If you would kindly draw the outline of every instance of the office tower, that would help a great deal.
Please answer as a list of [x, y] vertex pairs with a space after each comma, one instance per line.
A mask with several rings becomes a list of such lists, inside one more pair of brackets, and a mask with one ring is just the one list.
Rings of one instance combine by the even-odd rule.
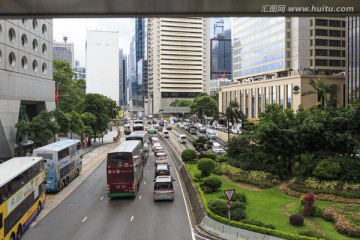
[[189, 18], [151, 18], [148, 22], [148, 77], [149, 101], [148, 101], [150, 112], [155, 114], [167, 107], [169, 107], [171, 102], [177, 99], [193, 99], [198, 93], [207, 92], [206, 81], [210, 79], [210, 61], [209, 36], [210, 32], [209, 27], [209, 19], [197, 17], [191, 17]]
[[53, 80], [53, 67], [52, 63], [53, 57], [53, 30], [52, 19], [0, 19], [0, 55], [0, 156], [0, 160], [6, 160], [17, 154], [19, 149], [20, 139], [24, 150], [32, 149], [32, 142], [28, 140], [25, 134], [17, 132], [15, 126], [20, 120], [29, 121], [41, 111], [52, 111], [55, 107], [55, 83]]
[[74, 43], [68, 42], [68, 37], [63, 37], [64, 42], [54, 42], [53, 45], [53, 59], [56, 60], [64, 60], [69, 62], [71, 68], [74, 68]]
[[86, 70], [85, 66], [81, 66], [79, 60], [75, 60], [74, 75], [74, 79], [86, 79]]
[[117, 32], [110, 31], [88, 30], [86, 40], [86, 56], [87, 86], [86, 93], [96, 93], [101, 94], [110, 98], [119, 104], [119, 33]]
[[317, 105], [317, 95], [302, 95], [312, 88], [309, 84], [310, 79], [324, 78], [328, 84], [338, 85], [338, 105], [344, 105], [344, 76], [340, 73], [345, 70], [345, 18], [339, 17], [294, 17], [290, 18], [286, 17], [245, 18], [234, 18], [233, 23], [233, 71], [234, 77], [240, 84], [223, 87], [219, 97], [220, 103], [220, 112], [224, 110], [229, 101], [238, 101], [241, 110], [250, 118], [258, 118], [260, 112], [265, 111], [267, 105], [273, 103], [279, 104], [281, 107], [296, 110], [301, 103], [306, 108]]

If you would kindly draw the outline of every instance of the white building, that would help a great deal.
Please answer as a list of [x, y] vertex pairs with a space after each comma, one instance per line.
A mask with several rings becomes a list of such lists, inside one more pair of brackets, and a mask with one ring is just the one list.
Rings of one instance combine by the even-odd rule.
[[197, 94], [203, 92], [209, 92], [206, 82], [210, 80], [210, 44], [209, 37], [210, 31], [208, 18], [190, 17], [188, 18], [150, 18], [148, 24], [148, 101], [150, 114], [156, 114], [162, 109], [169, 106], [171, 102], [177, 99], [194, 99]]
[[97, 93], [108, 97], [115, 101], [119, 105], [119, 95], [120, 91], [119, 84], [119, 33], [117, 32], [110, 31], [88, 30], [86, 40], [86, 80], [87, 84], [86, 89], [86, 93]]

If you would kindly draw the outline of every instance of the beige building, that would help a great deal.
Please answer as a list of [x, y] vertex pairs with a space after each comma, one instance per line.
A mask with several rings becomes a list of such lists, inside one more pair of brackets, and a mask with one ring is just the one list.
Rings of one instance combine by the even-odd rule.
[[238, 102], [241, 111], [250, 119], [256, 119], [259, 117], [259, 113], [265, 111], [267, 105], [272, 104], [277, 104], [284, 109], [290, 108], [296, 111], [301, 103], [305, 109], [306, 109], [312, 106], [319, 105], [318, 94], [302, 95], [310, 90], [314, 90], [309, 84], [310, 79], [316, 80], [320, 77], [324, 77], [329, 85], [336, 84], [338, 87], [338, 106], [344, 106], [345, 102], [345, 97], [344, 93], [345, 89], [345, 78], [341, 75], [328, 76], [312, 75], [295, 75], [281, 78], [250, 82], [248, 83], [238, 83], [233, 85], [221, 87], [219, 94], [219, 111], [224, 112], [226, 107], [230, 101], [234, 101]]
[[209, 19], [197, 17], [191, 17], [187, 18], [150, 18], [148, 23], [148, 100], [145, 107], [147, 114], [157, 114], [162, 109], [170, 106], [171, 102], [177, 99], [194, 99], [198, 93], [209, 91], [206, 81], [210, 79], [210, 44], [208, 40], [210, 31], [209, 26]]

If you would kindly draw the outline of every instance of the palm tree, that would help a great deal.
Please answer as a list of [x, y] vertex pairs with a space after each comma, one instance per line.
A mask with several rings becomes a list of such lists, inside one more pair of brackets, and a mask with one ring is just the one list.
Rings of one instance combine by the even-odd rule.
[[230, 138], [230, 123], [233, 125], [235, 125], [235, 123], [240, 123], [240, 119], [243, 123], [244, 122], [246, 117], [245, 116], [239, 109], [239, 104], [235, 101], [230, 101], [228, 106], [226, 107], [225, 112], [226, 113], [222, 113], [217, 111], [213, 117], [213, 121], [212, 119], [211, 124], [216, 120], [218, 120], [222, 117], [225, 117], [227, 121], [227, 125], [228, 139]]
[[[310, 90], [303, 93], [302, 96], [306, 96], [312, 94], [316, 94], [319, 96], [321, 104], [321, 109], [323, 109], [329, 104], [330, 104], [335, 107], [336, 107], [337, 100], [338, 94], [338, 89], [337, 85], [333, 84], [328, 84], [324, 78], [320, 77], [316, 82], [312, 78], [309, 82], [309, 85], [312, 86], [313, 90]], [[327, 99], [329, 93], [330, 97], [330, 100]]]

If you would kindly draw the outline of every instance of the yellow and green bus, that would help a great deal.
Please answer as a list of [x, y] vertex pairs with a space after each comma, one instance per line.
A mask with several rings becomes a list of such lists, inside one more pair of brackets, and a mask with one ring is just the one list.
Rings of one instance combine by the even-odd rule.
[[21, 239], [21, 236], [31, 223], [39, 214], [45, 203], [45, 194], [46, 190], [45, 181], [45, 172], [42, 157], [17, 157], [0, 164], [0, 239], [9, 240]]

